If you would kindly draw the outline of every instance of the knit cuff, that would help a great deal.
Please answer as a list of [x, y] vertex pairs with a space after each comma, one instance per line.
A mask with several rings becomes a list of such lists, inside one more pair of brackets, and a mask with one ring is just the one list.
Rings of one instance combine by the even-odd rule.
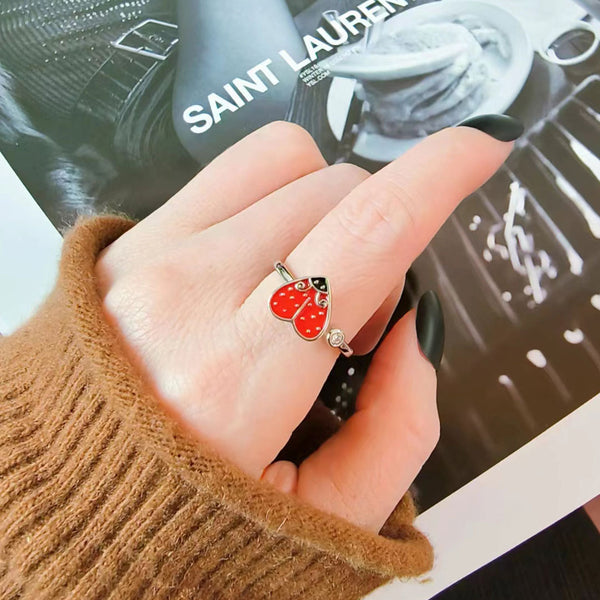
[[378, 536], [326, 513], [249, 476], [169, 419], [127, 359], [116, 333], [105, 319], [93, 271], [98, 254], [134, 224], [120, 217], [99, 217], [81, 221], [65, 240], [57, 287], [39, 313], [21, 330], [0, 344], [0, 366], [9, 376], [0, 385], [0, 399], [9, 398], [15, 417], [0, 424], [0, 441], [7, 426], [11, 440], [0, 442], [0, 506], [13, 506], [4, 520], [0, 511], [0, 594], [6, 588], [26, 598], [52, 598], [68, 591], [77, 597], [155, 598], [214, 597], [231, 598], [358, 598], [393, 577], [417, 576], [432, 567], [432, 550], [426, 538], [411, 525], [415, 510], [407, 494]]

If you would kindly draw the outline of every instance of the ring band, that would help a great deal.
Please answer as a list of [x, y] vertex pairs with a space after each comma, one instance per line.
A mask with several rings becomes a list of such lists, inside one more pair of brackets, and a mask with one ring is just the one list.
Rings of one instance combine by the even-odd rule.
[[329, 345], [338, 350], [346, 357], [352, 356], [353, 351], [346, 342], [344, 333], [341, 329], [335, 328], [328, 330], [331, 308], [331, 292], [328, 280], [324, 277], [306, 277], [298, 279], [293, 276], [283, 263], [278, 261], [273, 266], [285, 282], [271, 296], [269, 303], [272, 314], [280, 320], [291, 322], [296, 333], [304, 340], [313, 341], [320, 338], [324, 334]]

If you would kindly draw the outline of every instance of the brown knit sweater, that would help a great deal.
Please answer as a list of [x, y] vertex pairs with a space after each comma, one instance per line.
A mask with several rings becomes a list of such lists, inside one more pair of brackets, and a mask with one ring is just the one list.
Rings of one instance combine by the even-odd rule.
[[164, 415], [157, 400], [149, 393], [120, 348], [118, 337], [104, 319], [94, 277], [94, 263], [99, 252], [133, 224], [116, 216], [85, 220], [66, 238], [57, 286], [38, 313], [15, 334], [0, 341], [0, 600], [41, 600], [53, 598], [138, 600], [145, 599], [356, 599], [395, 576], [413, 576], [430, 569], [433, 553], [425, 537], [413, 528], [414, 508], [407, 494], [378, 536], [279, 492], [266, 483], [251, 479], [204, 444], [189, 437]]

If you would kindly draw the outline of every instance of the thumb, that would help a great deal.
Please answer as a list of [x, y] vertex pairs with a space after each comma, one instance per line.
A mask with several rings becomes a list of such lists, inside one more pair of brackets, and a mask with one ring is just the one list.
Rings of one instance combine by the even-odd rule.
[[376, 353], [358, 398], [356, 412], [341, 429], [300, 465], [295, 486], [297, 495], [318, 508], [333, 513], [369, 530], [378, 532], [410, 485], [435, 446], [439, 437], [439, 422], [436, 403], [436, 372], [432, 362], [438, 367], [443, 345], [444, 328], [442, 310], [436, 295], [430, 292], [422, 298], [416, 311], [411, 311], [396, 324]]

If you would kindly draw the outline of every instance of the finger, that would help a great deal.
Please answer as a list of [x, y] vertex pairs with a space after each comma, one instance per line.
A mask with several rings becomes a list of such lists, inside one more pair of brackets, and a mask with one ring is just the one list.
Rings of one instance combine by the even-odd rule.
[[273, 263], [283, 256], [287, 256], [320, 220], [349, 193], [369, 176], [368, 172], [356, 166], [348, 164], [340, 164], [322, 169], [305, 176], [277, 190], [238, 213], [199, 234], [195, 251], [198, 256], [217, 255], [228, 265], [227, 278], [235, 278], [236, 284], [235, 295], [230, 298], [238, 306], [247, 297], [260, 281], [273, 270]]
[[335, 298], [335, 323], [344, 327], [349, 337], [353, 337], [375, 310], [401, 281], [409, 266], [425, 247], [460, 201], [484, 183], [506, 158], [512, 146], [475, 130], [461, 127], [445, 130], [428, 138], [399, 159], [360, 185], [341, 202], [312, 230], [286, 260], [294, 273], [328, 275]]
[[258, 200], [293, 181], [328, 166], [316, 144], [308, 132], [295, 124], [278, 121], [269, 124], [250, 134], [221, 154], [174, 196], [147, 219], [147, 225], [157, 228], [165, 234], [172, 230], [181, 234], [196, 232], [207, 228], [232, 216]]
[[339, 430], [342, 421], [330, 411], [320, 398], [312, 406], [309, 412], [294, 431], [283, 449], [277, 454], [277, 460], [282, 460], [292, 462], [297, 465], [299, 464], [322, 445], [326, 440]]
[[[442, 131], [429, 137], [400, 158], [361, 184], [322, 219], [287, 258], [287, 267], [297, 276], [328, 276], [333, 298], [332, 327], [343, 327], [348, 339], [352, 339], [395, 287], [399, 285], [408, 267], [429, 241], [461, 200], [485, 182], [506, 158], [512, 146], [474, 129], [459, 127]], [[276, 273], [271, 273], [256, 290], [254, 302], [250, 298], [246, 305], [263, 315], [265, 302], [281, 281]], [[324, 344], [304, 344], [304, 355], [315, 369], [322, 365]], [[276, 323], [282, 331], [285, 323]]]
[[390, 294], [383, 303], [375, 312], [352, 340], [352, 347], [356, 355], [363, 355], [372, 351], [379, 342], [389, 324], [391, 318], [398, 305], [403, 292], [404, 284], [404, 279], [400, 284], [394, 288]]
[[[376, 312], [363, 327], [358, 333], [352, 341], [352, 346], [355, 353], [359, 355], [367, 354], [373, 350], [390, 324], [395, 312], [401, 311], [395, 318], [396, 322], [406, 311], [408, 306], [412, 305], [411, 299], [414, 295], [416, 290], [416, 284], [414, 276], [414, 271], [409, 270], [406, 277], [402, 279], [401, 283], [393, 290]], [[404, 307], [400, 307], [401, 299], [404, 294], [406, 301], [402, 303]]]
[[[341, 327], [350, 341], [403, 279], [408, 266], [462, 198], [484, 183], [510, 152], [511, 145], [497, 140], [477, 130], [459, 127], [433, 135], [392, 164], [361, 184], [324, 217], [288, 256], [286, 264], [296, 276], [329, 277], [332, 301], [330, 327]], [[337, 357], [323, 338], [313, 342], [306, 342], [294, 333], [289, 323], [271, 317], [268, 311], [269, 297], [281, 284], [281, 277], [275, 271], [263, 280], [237, 313], [240, 335], [252, 341], [254, 352], [260, 347], [261, 368], [270, 373], [269, 386], [271, 390], [292, 389], [296, 392], [280, 413], [281, 426], [287, 425], [288, 436], [306, 414]], [[265, 397], [274, 399], [263, 404], [264, 411], [273, 411], [280, 399], [272, 392]]]
[[298, 469], [294, 463], [287, 461], [278, 461], [268, 466], [263, 472], [262, 479], [270, 483], [282, 492], [290, 494], [294, 494], [296, 491], [298, 476]]
[[300, 465], [297, 483], [298, 496], [325, 511], [336, 514], [367, 529], [378, 531], [412, 482], [436, 444], [439, 436], [439, 422], [436, 405], [436, 374], [432, 365], [420, 350], [415, 325], [415, 311], [411, 311], [396, 324], [376, 353], [358, 398], [356, 412], [340, 430]]
[[[410, 263], [460, 200], [482, 184], [502, 162], [512, 147], [474, 129], [456, 128], [436, 134], [360, 185], [327, 214], [289, 255], [286, 262], [296, 276], [329, 276], [332, 302], [330, 327], [342, 327], [350, 341], [401, 281]], [[272, 422], [262, 457], [261, 470], [272, 461], [293, 431], [310, 409], [338, 355], [325, 341], [325, 336], [309, 343], [295, 334], [290, 323], [269, 315], [269, 297], [283, 283], [279, 275], [273, 272], [263, 280], [235, 314], [236, 332], [248, 345], [248, 352], [257, 357], [257, 372], [270, 374], [254, 382], [263, 401], [253, 407], [256, 423]], [[419, 199], [418, 204], [405, 198]], [[398, 189], [410, 190], [399, 194]]]

